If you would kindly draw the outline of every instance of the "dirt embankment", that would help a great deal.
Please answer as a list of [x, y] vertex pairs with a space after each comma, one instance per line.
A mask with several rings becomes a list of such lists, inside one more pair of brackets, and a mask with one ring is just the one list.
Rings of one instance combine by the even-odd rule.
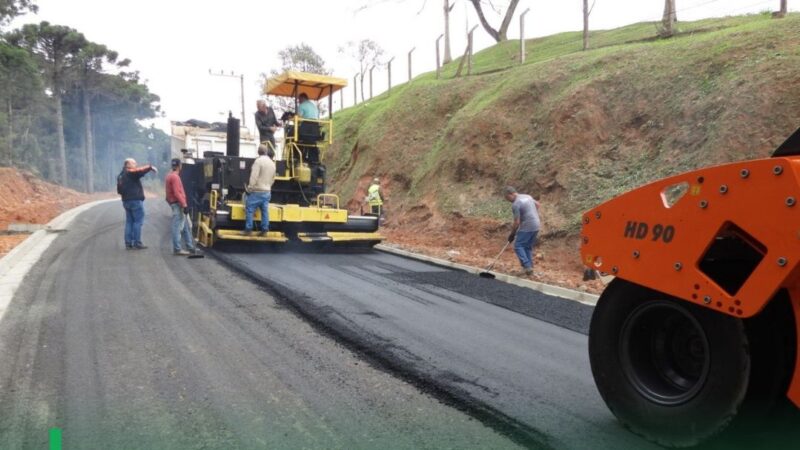
[[[595, 291], [599, 286], [581, 281], [582, 269], [578, 255], [581, 212], [630, 189], [656, 179], [713, 164], [766, 156], [800, 125], [800, 36], [796, 32], [800, 16], [775, 21], [765, 20], [723, 30], [665, 41], [632, 44], [579, 53], [486, 75], [438, 80], [423, 77], [369, 102], [337, 113], [336, 143], [327, 156], [334, 190], [356, 211], [372, 176], [381, 176], [388, 217], [385, 232], [392, 243], [456, 261], [485, 267], [502, 246], [509, 230], [510, 206], [500, 195], [501, 186], [509, 184], [541, 201], [543, 225], [537, 270], [544, 273], [543, 281]], [[502, 270], [518, 270], [513, 252], [506, 252], [499, 266]]]
[[105, 193], [89, 195], [46, 182], [36, 177], [31, 173], [7, 167], [0, 167], [0, 257], [27, 238], [28, 234], [6, 234], [8, 226], [12, 223], [45, 224], [63, 212], [69, 209], [92, 200], [107, 197], [111, 194]]

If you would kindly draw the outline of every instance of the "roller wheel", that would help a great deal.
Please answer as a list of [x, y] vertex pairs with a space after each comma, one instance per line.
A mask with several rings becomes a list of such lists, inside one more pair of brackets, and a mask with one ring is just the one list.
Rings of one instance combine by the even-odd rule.
[[589, 352], [591, 367], [598, 390], [609, 408], [626, 427], [652, 441], [671, 447], [683, 447], [695, 445], [722, 431], [736, 415], [747, 390], [750, 368], [747, 337], [741, 320], [660, 293], [620, 279], [615, 279], [607, 288], [599, 300], [592, 318], [589, 336]]

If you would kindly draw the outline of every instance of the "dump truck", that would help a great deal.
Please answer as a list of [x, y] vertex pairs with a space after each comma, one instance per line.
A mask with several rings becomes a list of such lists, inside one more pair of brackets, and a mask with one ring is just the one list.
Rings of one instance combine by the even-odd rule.
[[581, 255], [585, 266], [613, 276], [599, 298], [591, 320], [589, 336], [590, 363], [596, 385], [607, 406], [627, 428], [655, 442], [674, 447], [693, 446], [716, 435], [740, 417], [765, 416], [778, 409], [800, 407], [800, 177], [800, 129], [767, 158], [703, 168], [650, 183], [605, 202], [583, 214]]
[[[285, 125], [283, 145], [275, 157], [276, 171], [269, 207], [269, 233], [244, 234], [246, 188], [254, 158], [241, 156], [239, 151], [240, 135], [239, 119], [228, 118], [225, 152], [207, 151], [200, 157], [186, 161], [181, 172], [198, 243], [209, 248], [224, 242], [241, 242], [283, 244], [291, 242], [321, 246], [332, 245], [352, 247], [370, 247], [384, 240], [378, 230], [380, 218], [370, 215], [353, 215], [341, 206], [339, 197], [335, 194], [327, 192], [327, 172], [323, 161], [327, 149], [333, 141], [333, 119], [307, 119], [295, 116]], [[328, 111], [332, 111], [332, 94], [348, 85], [346, 80], [325, 75], [289, 71], [266, 80], [264, 94], [294, 98], [296, 112], [298, 97], [302, 94], [315, 101], [328, 98]], [[260, 211], [256, 211], [254, 217], [256, 224], [261, 220]], [[272, 145], [268, 140], [263, 145]]]

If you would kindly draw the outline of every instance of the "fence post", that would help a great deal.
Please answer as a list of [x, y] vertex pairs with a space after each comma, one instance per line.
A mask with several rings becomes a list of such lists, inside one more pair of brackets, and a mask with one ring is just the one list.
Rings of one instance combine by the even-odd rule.
[[520, 64], [524, 63], [526, 57], [525, 46], [524, 18], [527, 13], [529, 12], [530, 8], [527, 8], [521, 13], [520, 18]]
[[414, 52], [415, 48], [414, 46], [408, 53], [408, 81], [410, 82], [412, 78], [412, 53]]
[[439, 43], [441, 39], [444, 35], [442, 33], [436, 40], [436, 79], [440, 79], [440, 56]]
[[357, 72], [354, 76], [353, 80], [354, 98], [354, 106], [357, 105], [358, 85], [357, 79], [359, 74]]
[[387, 64], [388, 74], [388, 89], [386, 89], [390, 92], [391, 91], [392, 83], [392, 65], [391, 67], [392, 62], [395, 58], [396, 57], [392, 57], [388, 62]]
[[472, 61], [473, 51], [473, 33], [477, 26], [476, 24], [468, 33], [468, 56], [467, 75], [471, 74]]
[[343, 94], [344, 89], [343, 88], [339, 90], [340, 94], [340, 111], [344, 109], [344, 105]]
[[375, 65], [372, 65], [369, 70], [369, 95], [370, 101], [373, 97], [373, 70], [375, 67]]

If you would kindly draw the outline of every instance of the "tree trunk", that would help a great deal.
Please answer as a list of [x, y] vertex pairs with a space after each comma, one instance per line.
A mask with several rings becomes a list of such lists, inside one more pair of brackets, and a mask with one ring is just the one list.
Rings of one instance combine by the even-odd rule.
[[449, 14], [453, 7], [450, 3], [450, 0], [444, 0], [444, 54], [443, 63], [446, 64], [452, 62], [450, 42], [449, 27]]
[[8, 165], [11, 166], [14, 160], [13, 153], [13, 116], [12, 103], [10, 97], [7, 101], [7, 109], [8, 113], [7, 122], [8, 120], [7, 129], [7, 141], [8, 161]]
[[85, 189], [87, 193], [93, 193], [94, 183], [94, 148], [92, 128], [91, 109], [91, 102], [90, 95], [85, 87], [82, 94], [83, 100], [83, 107], [85, 131], [85, 158], [86, 170]]
[[507, 31], [511, 21], [513, 17], [514, 12], [520, 0], [511, 0], [508, 7], [504, 18], [501, 24], [499, 31], [500, 41], [503, 41], [507, 40]]
[[588, 0], [583, 0], [583, 50], [588, 50], [588, 43], [589, 21], [589, 9]]
[[662, 37], [670, 37], [674, 35], [674, 25], [676, 21], [676, 17], [675, 0], [665, 0], [665, 4], [664, 9], [662, 20]]
[[57, 132], [59, 156], [60, 167], [59, 168], [59, 174], [60, 182], [63, 186], [67, 186], [67, 167], [65, 145], [63, 112], [61, 92], [59, 88], [54, 88], [54, 95], [56, 110]]
[[772, 13], [773, 18], [784, 18], [788, 11], [788, 0], [781, 0], [780, 3], [780, 7], [779, 11], [775, 12]]
[[481, 4], [481, 0], [470, 0], [474, 8], [482, 26], [489, 35], [497, 42], [501, 42], [507, 40], [507, 31], [515, 10], [520, 0], [511, 0], [507, 9], [501, 25], [497, 31], [491, 27], [485, 17], [482, 10]]

